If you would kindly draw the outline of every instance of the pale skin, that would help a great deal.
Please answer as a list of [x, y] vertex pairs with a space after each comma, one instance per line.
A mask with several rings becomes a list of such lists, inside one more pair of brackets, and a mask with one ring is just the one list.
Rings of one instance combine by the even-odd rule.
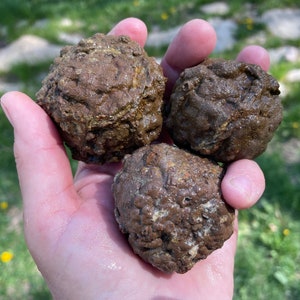
[[[193, 269], [185, 274], [164, 274], [156, 270], [133, 254], [125, 238], [119, 231], [113, 215], [114, 202], [111, 192], [111, 183], [121, 164], [110, 164], [99, 166], [80, 163], [74, 179], [73, 178], [68, 159], [60, 137], [54, 125], [44, 111], [27, 96], [19, 92], [9, 92], [2, 97], [1, 105], [13, 127], [15, 136], [14, 151], [24, 207], [24, 228], [26, 241], [31, 254], [48, 285], [54, 299], [65, 300], [83, 299], [87, 300], [98, 299], [231, 299], [233, 294], [233, 271], [238, 229], [238, 225], [236, 220], [234, 233], [221, 249], [217, 250], [206, 259], [197, 263]], [[216, 35], [212, 27], [204, 20], [193, 20], [184, 25], [168, 49], [162, 61], [164, 72], [169, 79], [169, 90], [183, 69], [199, 63], [212, 52], [216, 42]], [[249, 160], [239, 160], [230, 165], [222, 182], [222, 190], [225, 200], [237, 210], [248, 208], [255, 204], [264, 191], [265, 183], [263, 174], [256, 162]], [[119, 35], [125, 33], [144, 47], [147, 36], [147, 29], [142, 21], [130, 17], [118, 23], [109, 34]], [[257, 46], [248, 46], [237, 56], [237, 60], [260, 64], [266, 71], [269, 66], [269, 58], [266, 50]]]

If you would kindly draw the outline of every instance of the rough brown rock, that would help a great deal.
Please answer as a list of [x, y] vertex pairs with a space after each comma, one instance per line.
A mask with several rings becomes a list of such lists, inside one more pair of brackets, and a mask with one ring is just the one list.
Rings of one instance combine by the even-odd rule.
[[228, 61], [221, 59], [208, 59], [197, 66], [185, 70], [177, 81], [171, 99], [166, 124], [175, 143], [180, 147], [192, 150], [199, 154], [210, 157], [217, 161], [228, 162], [244, 158], [252, 159], [261, 154], [266, 148], [282, 119], [282, 106], [278, 96], [280, 92], [278, 82], [258, 66], [234, 61]]
[[165, 85], [165, 80], [160, 67], [153, 58], [148, 57], [145, 51], [135, 42], [124, 36], [109, 36], [101, 34], [96, 34], [90, 38], [81, 40], [78, 45], [63, 48], [59, 57], [54, 61], [49, 74], [43, 82], [43, 86], [37, 94], [37, 102], [51, 117], [57, 126], [63, 139], [72, 151], [73, 158], [90, 163], [101, 163], [121, 160], [126, 153], [130, 153], [135, 149], [151, 142], [159, 136], [162, 124], [162, 101]]
[[128, 240], [134, 251], [143, 259], [162, 271], [169, 273], [173, 272], [184, 273], [191, 269], [196, 262], [207, 257], [214, 250], [220, 248], [231, 235], [233, 231], [234, 210], [223, 201], [220, 189], [220, 182], [223, 176], [223, 169], [217, 164], [205, 158], [200, 157], [166, 144], [152, 144], [136, 150], [132, 155], [125, 156], [123, 170], [116, 175], [113, 185], [113, 192], [115, 200], [115, 215], [121, 231], [128, 236]]

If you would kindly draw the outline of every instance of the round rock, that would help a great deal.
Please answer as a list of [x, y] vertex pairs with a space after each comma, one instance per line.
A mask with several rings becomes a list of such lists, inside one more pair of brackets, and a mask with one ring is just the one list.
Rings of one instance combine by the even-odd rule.
[[63, 139], [70, 148], [74, 158], [89, 163], [99, 163], [119, 161], [125, 155], [146, 144], [150, 143], [159, 136], [162, 125], [162, 109], [165, 80], [161, 68], [152, 57], [148, 57], [145, 51], [135, 42], [124, 36], [112, 36], [101, 34], [96, 34], [91, 37], [80, 41], [78, 45], [68, 46], [62, 49], [60, 55], [54, 62], [48, 75], [43, 82], [43, 86], [37, 94], [37, 102], [50, 116], [57, 126]]
[[220, 183], [223, 176], [223, 169], [217, 164], [205, 158], [200, 157], [166, 144], [151, 144], [137, 150], [132, 154], [125, 156], [123, 169], [114, 177], [113, 192], [115, 200], [115, 215], [121, 231], [126, 235], [133, 250], [144, 260], [160, 270], [167, 273], [175, 272], [184, 273], [191, 269], [196, 262], [205, 258], [214, 250], [220, 248], [233, 232], [234, 209], [229, 206], [223, 201], [220, 189]]
[[175, 143], [180, 147], [191, 150], [200, 155], [208, 156], [217, 161], [228, 162], [244, 158], [252, 159], [264, 152], [275, 131], [281, 122], [282, 118], [282, 106], [278, 95], [280, 94], [278, 82], [270, 75], [256, 65], [220, 59], [208, 59], [197, 66], [185, 70], [177, 81], [172, 94], [170, 104], [167, 110], [167, 117], [166, 124]]

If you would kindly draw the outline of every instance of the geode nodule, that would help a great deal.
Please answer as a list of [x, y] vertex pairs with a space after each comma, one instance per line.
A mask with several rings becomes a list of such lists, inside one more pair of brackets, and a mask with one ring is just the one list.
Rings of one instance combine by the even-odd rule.
[[42, 87], [37, 94], [37, 102], [50, 116], [58, 128], [63, 139], [71, 150], [73, 158], [89, 163], [98, 163], [113, 162], [121, 160], [125, 154], [129, 153], [142, 146], [150, 143], [159, 136], [162, 125], [162, 110], [165, 81], [161, 68], [153, 58], [148, 56], [142, 47], [137, 43], [124, 36], [115, 36], [100, 34], [96, 34], [90, 38], [81, 40], [77, 45], [64, 47], [61, 51], [60, 56], [56, 58], [47, 77], [44, 79]]
[[278, 82], [270, 75], [263, 70], [257, 65], [234, 61], [229, 61], [221, 59], [207, 59], [199, 65], [184, 70], [177, 81], [170, 99], [170, 107], [168, 108], [166, 124], [175, 143], [181, 148], [189, 149], [198, 154], [209, 157], [216, 161], [223, 162], [229, 162], [245, 158], [252, 159], [264, 152], [275, 131], [281, 122], [283, 109], [278, 95], [280, 94]]
[[193, 155], [183, 150], [162, 143], [145, 146], [137, 150], [131, 155], [125, 156], [123, 169], [114, 177], [113, 190], [115, 202], [115, 215], [121, 231], [126, 235], [134, 252], [147, 262], [164, 272], [169, 273], [173, 272], [184, 273], [191, 269], [198, 261], [204, 259], [213, 251], [221, 247], [224, 242], [233, 234], [234, 209], [225, 203], [222, 197], [220, 189], [220, 183], [223, 176], [223, 168], [208, 159]]

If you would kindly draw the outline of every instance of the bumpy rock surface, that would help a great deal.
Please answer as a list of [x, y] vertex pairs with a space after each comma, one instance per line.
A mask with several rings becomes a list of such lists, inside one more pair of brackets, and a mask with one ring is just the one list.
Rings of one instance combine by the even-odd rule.
[[166, 124], [175, 143], [180, 147], [192, 150], [199, 154], [210, 157], [217, 161], [228, 162], [244, 158], [252, 159], [264, 152], [275, 131], [282, 120], [282, 106], [278, 96], [280, 92], [278, 83], [273, 77], [262, 70], [259, 66], [233, 61], [228, 61], [221, 59], [208, 59], [199, 65], [185, 70], [177, 81], [171, 99]]
[[60, 55], [55, 61], [51, 68], [49, 75], [44, 79], [42, 88], [37, 94], [37, 102], [51, 117], [56, 124], [64, 140], [71, 150], [74, 158], [89, 163], [102, 163], [120, 160], [126, 153], [130, 153], [135, 149], [149, 143], [158, 137], [162, 126], [162, 101], [165, 85], [165, 80], [160, 67], [153, 58], [148, 57], [145, 51], [135, 42], [124, 36], [108, 36], [101, 34], [97, 34], [90, 38], [81, 40], [78, 45], [63, 48]]
[[134, 251], [143, 259], [162, 271], [169, 273], [173, 272], [184, 273], [191, 269], [196, 262], [207, 257], [213, 250], [220, 248], [231, 235], [233, 231], [234, 210], [223, 201], [219, 186], [223, 175], [223, 170], [220, 166], [209, 160], [189, 153], [185, 151], [166, 144], [152, 144], [136, 150], [132, 155], [125, 156], [123, 170], [116, 175], [113, 185], [113, 191], [115, 199], [115, 215], [121, 231], [128, 236], [128, 240]]

